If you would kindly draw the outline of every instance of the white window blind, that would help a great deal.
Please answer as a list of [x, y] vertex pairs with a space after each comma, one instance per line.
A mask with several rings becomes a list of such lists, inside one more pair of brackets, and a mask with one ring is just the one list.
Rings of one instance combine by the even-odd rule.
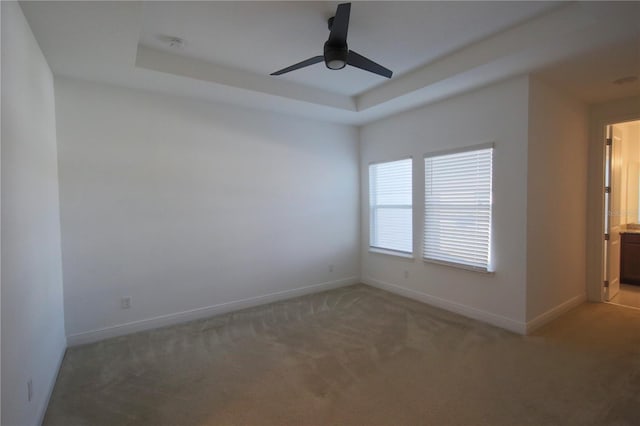
[[490, 262], [491, 221], [492, 205], [492, 166], [493, 148], [483, 148], [441, 155], [425, 156], [425, 195], [424, 240], [423, 255], [425, 259], [463, 266], [484, 271], [492, 270]]
[[374, 164], [369, 165], [370, 233], [370, 247], [375, 248], [411, 254], [413, 250], [412, 225], [412, 161], [411, 158], [397, 161]]

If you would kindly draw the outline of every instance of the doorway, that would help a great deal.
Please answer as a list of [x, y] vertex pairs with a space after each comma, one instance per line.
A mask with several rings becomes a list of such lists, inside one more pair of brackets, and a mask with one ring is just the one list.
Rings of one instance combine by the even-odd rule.
[[604, 293], [605, 301], [616, 304], [640, 308], [640, 120], [617, 123], [607, 126], [605, 150], [604, 191], [605, 211], [604, 224]]

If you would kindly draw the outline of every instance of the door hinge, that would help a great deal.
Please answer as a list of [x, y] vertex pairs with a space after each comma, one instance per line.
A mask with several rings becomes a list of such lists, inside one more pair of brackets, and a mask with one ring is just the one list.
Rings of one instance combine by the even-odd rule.
[[611, 187], [609, 186], [605, 186], [604, 190], [607, 194], [611, 193]]
[[605, 241], [609, 241], [610, 239], [610, 234], [606, 233], [605, 235], [604, 233], [604, 239]]
[[607, 146], [611, 146], [612, 144], [612, 138], [607, 138], [606, 140], [606, 144]]
[[604, 282], [603, 283], [605, 288], [609, 288], [609, 282], [608, 280], [604, 280]]

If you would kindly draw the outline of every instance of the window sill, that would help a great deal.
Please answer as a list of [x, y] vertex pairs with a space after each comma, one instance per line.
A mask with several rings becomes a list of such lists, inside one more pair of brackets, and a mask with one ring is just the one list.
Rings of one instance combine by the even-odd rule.
[[452, 268], [474, 272], [486, 275], [495, 275], [495, 271], [488, 271], [488, 270], [462, 264], [450, 262], [434, 260], [432, 259], [423, 259], [424, 263], [435, 264]]
[[369, 253], [373, 253], [387, 255], [406, 259], [413, 260], [415, 259], [413, 254], [412, 253], [408, 253], [391, 250], [382, 249], [373, 247], [369, 247], [368, 250]]

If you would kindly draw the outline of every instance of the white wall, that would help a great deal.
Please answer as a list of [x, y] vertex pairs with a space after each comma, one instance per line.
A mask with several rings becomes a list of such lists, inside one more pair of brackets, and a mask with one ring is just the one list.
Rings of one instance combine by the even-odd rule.
[[[66, 328], [70, 344], [74, 344], [267, 301], [312, 290], [301, 288], [321, 284], [327, 287], [358, 281], [359, 206], [357, 129], [314, 121], [67, 79], [56, 79]], [[132, 296], [132, 309], [120, 309], [120, 297]], [[271, 297], [259, 298], [276, 292], [286, 292]]]
[[[41, 421], [66, 345], [64, 332], [58, 192], [54, 88], [51, 72], [17, 2], [2, 2], [2, 144], [1, 148], [2, 218], [1, 256], [2, 260], [2, 370], [1, 374], [2, 394], [2, 425], [35, 425]], [[27, 381], [32, 378], [34, 395], [30, 403], [27, 399]]]
[[532, 322], [530, 328], [542, 323], [585, 300], [586, 296], [586, 199], [587, 173], [588, 121], [587, 107], [539, 80], [530, 79], [529, 100], [529, 138], [528, 161], [527, 211], [527, 321]]
[[640, 164], [640, 120], [626, 122], [614, 125], [614, 136], [617, 128], [621, 135], [621, 177], [622, 182], [620, 189], [620, 224], [638, 223], [638, 212]]
[[590, 301], [602, 301], [603, 261], [603, 207], [604, 203], [603, 194], [604, 150], [605, 131], [606, 125], [640, 119], [640, 96], [635, 96], [589, 106], [589, 142], [587, 216], [587, 296]]
[[[526, 265], [526, 241], [528, 78], [520, 77], [367, 125], [361, 129], [361, 188], [368, 188], [368, 163], [398, 159], [411, 155], [414, 159], [414, 243], [415, 259], [411, 260], [368, 252], [368, 195], [366, 190], [361, 193], [362, 211], [362, 273], [363, 281], [522, 333], [525, 329]], [[494, 167], [494, 198], [492, 256], [496, 270], [495, 274], [484, 274], [423, 262], [421, 252], [421, 243], [424, 193], [423, 154], [479, 144], [487, 142], [495, 142]]]

